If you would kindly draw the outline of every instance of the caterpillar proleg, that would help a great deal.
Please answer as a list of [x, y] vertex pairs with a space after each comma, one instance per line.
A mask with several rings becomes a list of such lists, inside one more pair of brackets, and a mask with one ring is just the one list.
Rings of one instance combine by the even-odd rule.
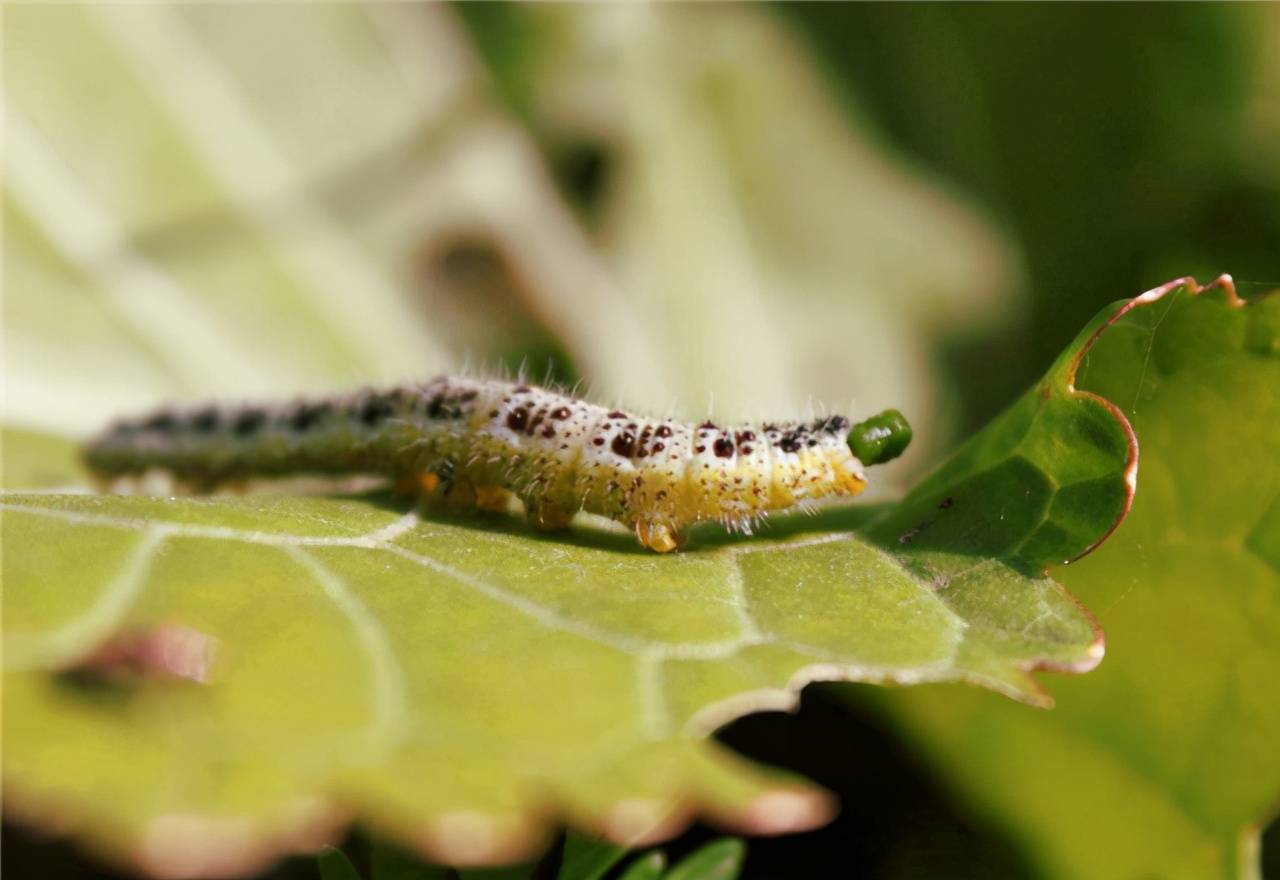
[[121, 420], [84, 447], [88, 466], [103, 479], [161, 469], [196, 487], [210, 489], [225, 481], [308, 473], [385, 475], [429, 499], [456, 507], [505, 508], [512, 494], [522, 500], [529, 518], [538, 528], [563, 528], [579, 509], [608, 517], [633, 530], [641, 545], [663, 553], [677, 548], [683, 528], [710, 519], [747, 533], [768, 514], [827, 496], [854, 496], [865, 488], [864, 466], [893, 458], [904, 449], [912, 434], [904, 418], [892, 409], [855, 426], [839, 415], [803, 422], [721, 427], [709, 421], [696, 425], [647, 418], [600, 406], [549, 389], [502, 381], [441, 377], [426, 383], [281, 405], [163, 409], [141, 418]]

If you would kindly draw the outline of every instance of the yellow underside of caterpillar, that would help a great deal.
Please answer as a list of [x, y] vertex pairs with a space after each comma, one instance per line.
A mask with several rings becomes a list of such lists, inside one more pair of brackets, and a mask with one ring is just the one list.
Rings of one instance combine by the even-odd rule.
[[[722, 467], [691, 462], [678, 469], [583, 462], [575, 451], [560, 459], [551, 449], [533, 453], [510, 446], [503, 439], [478, 432], [452, 442], [445, 436], [400, 462], [395, 484], [400, 492], [419, 494], [430, 507], [455, 511], [474, 509], [504, 512], [519, 498], [532, 525], [545, 531], [566, 528], [578, 510], [605, 516], [631, 529], [642, 546], [664, 554], [681, 546], [683, 529], [698, 522], [714, 521], [747, 533], [770, 512], [788, 509], [827, 496], [853, 497], [863, 491], [867, 483], [846, 450], [825, 448], [802, 452], [787, 462]], [[459, 463], [441, 468], [442, 461]]]

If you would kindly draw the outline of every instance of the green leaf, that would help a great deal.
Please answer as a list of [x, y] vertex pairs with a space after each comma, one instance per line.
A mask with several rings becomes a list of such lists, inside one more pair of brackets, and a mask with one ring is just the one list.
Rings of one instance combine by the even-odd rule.
[[623, 872], [619, 880], [659, 880], [666, 866], [666, 855], [661, 851], [655, 850], [634, 859]]
[[87, 485], [86, 475], [79, 463], [78, 444], [67, 438], [43, 432], [0, 426], [0, 485], [10, 489], [66, 489]]
[[327, 847], [317, 855], [317, 864], [321, 880], [362, 880], [360, 874], [342, 850], [332, 847]]
[[1178, 281], [1103, 314], [1100, 334], [1081, 362], [1079, 386], [1116, 402], [1132, 422], [1142, 447], [1138, 489], [1132, 514], [1101, 550], [1055, 574], [1096, 610], [1108, 633], [1112, 656], [1086, 681], [1063, 681], [1055, 690], [1059, 706], [1050, 714], [1027, 713], [975, 692], [868, 694], [967, 796], [1011, 831], [1044, 877], [1247, 877], [1257, 870], [1257, 834], [1280, 801], [1280, 701], [1275, 688], [1280, 661], [1280, 337], [1280, 294], [1242, 304], [1225, 278], [1200, 292], [1193, 281]]
[[666, 874], [664, 880], [734, 880], [740, 873], [746, 854], [746, 844], [739, 838], [724, 838], [708, 843], [683, 859]]
[[[1098, 541], [1124, 509], [1127, 434], [1105, 406], [1074, 394], [1060, 371], [900, 506], [777, 522], [759, 541], [703, 530], [686, 553], [661, 559], [588, 522], [571, 538], [540, 536], [505, 520], [423, 521], [384, 498], [222, 497], [195, 500], [14, 493], [3, 496], [6, 814], [63, 830], [137, 869], [163, 875], [248, 873], [280, 854], [318, 848], [354, 819], [437, 861], [468, 866], [517, 861], [536, 852], [560, 819], [628, 846], [669, 835], [696, 814], [754, 834], [797, 830], [825, 821], [831, 805], [812, 785], [735, 757], [704, 735], [745, 711], [791, 706], [808, 680], [971, 681], [1043, 705], [1033, 668], [1089, 669], [1102, 649], [1090, 617], [1041, 569]], [[632, 326], [633, 304], [551, 199], [520, 135], [471, 107], [477, 80], [443, 6], [414, 11], [334, 5], [283, 10], [201, 6], [21, 6], [6, 15], [5, 288], [31, 292], [4, 300], [6, 413], [28, 425], [86, 431], [119, 410], [175, 394], [283, 392], [427, 371], [447, 362], [457, 308], [432, 309], [430, 327], [417, 319], [415, 255], [457, 234], [423, 191], [478, 190], [475, 215], [597, 387], [665, 398], [658, 343], [674, 327], [708, 341], [696, 352], [753, 351], [789, 326], [779, 362], [803, 350], [805, 367], [786, 381], [774, 367], [719, 389], [745, 402], [848, 392], [842, 375], [858, 371], [886, 397], [921, 386], [923, 342], [900, 315], [882, 315], [874, 290], [936, 314], [941, 289], [953, 316], [973, 313], [972, 291], [999, 288], [1005, 265], [1001, 243], [957, 206], [937, 211], [906, 171], [846, 150], [815, 82], [777, 81], [745, 55], [721, 72], [744, 89], [705, 126], [678, 128], [672, 150], [647, 141], [632, 184], [643, 189], [691, 156], [715, 156], [721, 131], [747, 155], [711, 165], [767, 184], [758, 193], [708, 176], [708, 217], [748, 196], [759, 228], [743, 236], [718, 223], [700, 268], [686, 273], [679, 219], [694, 188], [624, 217], [616, 255], [653, 251], [618, 272], [650, 296], [716, 282], [699, 324], [646, 300], [648, 333], [611, 334], [602, 348], [600, 328]], [[22, 488], [63, 488], [71, 456], [67, 444], [25, 437], [5, 446], [4, 474]], [[803, 94], [804, 137], [781, 143], [782, 161], [750, 135], [759, 97], [780, 115]], [[445, 181], [415, 147], [440, 136], [463, 138], [478, 162]], [[726, 21], [765, 57], [791, 58], [785, 35], [747, 13]], [[703, 363], [679, 361], [679, 386], [702, 405], [697, 383], [723, 384]], [[782, 245], [748, 274], [758, 285], [725, 284], [757, 251], [746, 239]], [[851, 239], [880, 261], [856, 297], [832, 295], [864, 268]], [[622, 72], [643, 81], [680, 29], [663, 27], [640, 68]], [[806, 270], [805, 297], [768, 304], [798, 267]], [[679, 50], [696, 79], [705, 54], [696, 39]], [[684, 112], [666, 99], [650, 108], [663, 120]], [[896, 237], [890, 227], [917, 229], [926, 216], [929, 236]], [[865, 200], [868, 181], [889, 179], [881, 199]], [[849, 364], [807, 357], [845, 347]], [[1073, 439], [1069, 455], [1052, 447], [1057, 432]], [[678, 284], [645, 282], [652, 267]], [[750, 327], [720, 321], [725, 306]]]
[[608, 841], [586, 836], [570, 831], [567, 836], [562, 851], [561, 866], [557, 876], [559, 880], [598, 880], [613, 866], [625, 857], [626, 849]]
[[738, 759], [703, 735], [744, 712], [792, 705], [805, 682], [836, 679], [878, 682], [971, 681], [1042, 706], [1049, 700], [1028, 672], [1039, 667], [1085, 671], [1101, 657], [1094, 621], [1042, 569], [1048, 561], [1077, 556], [1107, 533], [1126, 505], [1131, 436], [1105, 403], [1072, 390], [1069, 356], [1042, 383], [899, 505], [780, 520], [759, 541], [703, 530], [687, 551], [664, 558], [637, 548], [632, 538], [582, 526], [571, 539], [538, 535], [507, 519], [423, 520], [376, 496], [340, 499], [264, 496], [169, 499], [10, 493], [4, 496], [6, 720], [6, 785], [11, 806], [38, 818], [40, 804], [68, 816], [95, 845], [160, 874], [195, 870], [183, 842], [195, 834], [219, 841], [222, 871], [248, 870], [300, 839], [322, 839], [349, 815], [447, 865], [514, 861], [537, 850], [555, 813], [625, 846], [665, 837], [696, 813], [754, 834], [810, 828], [830, 815], [825, 796], [803, 783]]

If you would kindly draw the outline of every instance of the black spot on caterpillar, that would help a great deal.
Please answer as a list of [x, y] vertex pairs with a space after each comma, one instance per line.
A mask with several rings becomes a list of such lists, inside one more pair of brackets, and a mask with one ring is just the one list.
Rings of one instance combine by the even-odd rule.
[[[327, 402], [303, 402], [283, 414], [283, 419], [292, 430], [298, 432], [305, 432], [313, 427], [326, 415], [332, 411], [332, 405]], [[170, 422], [171, 427], [177, 424], [175, 415]]]
[[233, 422], [233, 432], [237, 435], [243, 437], [248, 436], [259, 430], [266, 424], [267, 416], [264, 411], [257, 409], [246, 409], [237, 414]]
[[543, 528], [563, 527], [579, 509], [606, 516], [631, 528], [643, 545], [664, 553], [677, 547], [681, 528], [710, 519], [746, 532], [769, 513], [826, 496], [856, 496], [866, 485], [863, 467], [898, 455], [911, 436], [902, 415], [890, 410], [853, 427], [840, 415], [799, 423], [722, 428], [708, 421], [695, 426], [611, 410], [546, 389], [495, 381], [441, 377], [424, 384], [278, 406], [204, 407], [192, 410], [169, 409], [117, 423], [84, 447], [88, 466], [104, 479], [159, 468], [203, 488], [223, 481], [294, 473], [383, 474], [430, 497], [456, 506], [503, 507], [512, 493], [521, 500], [534, 523]]

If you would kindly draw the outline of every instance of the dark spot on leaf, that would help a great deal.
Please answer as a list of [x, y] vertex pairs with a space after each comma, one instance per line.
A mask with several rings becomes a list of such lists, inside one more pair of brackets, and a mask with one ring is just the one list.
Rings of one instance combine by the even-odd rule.
[[126, 683], [146, 679], [183, 679], [198, 683], [208, 683], [218, 641], [211, 635], [177, 623], [161, 623], [138, 629], [127, 630], [112, 637], [92, 654], [78, 663], [73, 669], [82, 683], [103, 682]]

